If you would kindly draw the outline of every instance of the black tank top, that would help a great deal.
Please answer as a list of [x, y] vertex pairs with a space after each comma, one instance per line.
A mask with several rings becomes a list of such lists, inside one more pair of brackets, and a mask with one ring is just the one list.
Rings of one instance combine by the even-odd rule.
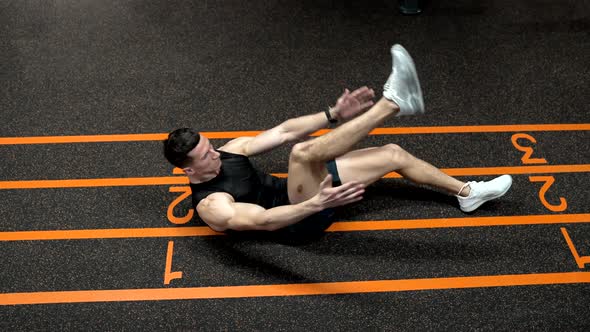
[[225, 192], [229, 194], [238, 202], [249, 203], [256, 204], [268, 209], [278, 206], [290, 204], [288, 197], [287, 184], [287, 179], [278, 178], [262, 172], [254, 168], [254, 167], [247, 156], [217, 150], [220, 154], [220, 158], [222, 163], [220, 173], [213, 179], [205, 182], [196, 184], [190, 183], [192, 194], [192, 201], [195, 208], [202, 199], [211, 194], [217, 192]]

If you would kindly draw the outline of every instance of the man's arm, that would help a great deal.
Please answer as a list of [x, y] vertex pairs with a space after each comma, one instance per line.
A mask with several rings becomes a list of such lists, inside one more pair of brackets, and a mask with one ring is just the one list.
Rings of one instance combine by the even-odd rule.
[[[306, 137], [320, 129], [325, 128], [329, 123], [325, 112], [320, 112], [315, 114], [303, 116], [296, 118], [290, 119], [271, 129], [263, 132], [254, 137], [242, 137], [232, 140], [219, 149], [221, 150], [248, 156], [253, 156], [268, 151], [285, 143], [297, 141]], [[344, 93], [338, 100], [335, 106], [329, 110], [331, 117], [340, 121], [344, 122], [356, 116], [373, 104], [374, 90], [364, 87], [351, 92], [346, 89]]]
[[229, 229], [238, 231], [251, 230], [262, 230], [273, 231], [294, 224], [311, 215], [327, 208], [344, 205], [361, 200], [364, 187], [361, 183], [352, 182], [333, 188], [331, 186], [332, 178], [329, 174], [320, 185], [320, 189], [317, 195], [306, 201], [296, 204], [281, 206], [269, 209], [253, 204], [235, 202], [231, 195], [220, 192], [209, 195], [198, 204], [197, 211], [200, 217], [215, 231], [224, 231]]
[[224, 231], [229, 229], [238, 231], [253, 230], [264, 230], [271, 231], [279, 229], [295, 223], [313, 214], [322, 210], [320, 206], [307, 201], [294, 205], [288, 205], [276, 207], [268, 210], [258, 205], [246, 203], [236, 203], [228, 193], [215, 193], [210, 195], [199, 203], [197, 207], [197, 211], [200, 217], [213, 229], [217, 231]]

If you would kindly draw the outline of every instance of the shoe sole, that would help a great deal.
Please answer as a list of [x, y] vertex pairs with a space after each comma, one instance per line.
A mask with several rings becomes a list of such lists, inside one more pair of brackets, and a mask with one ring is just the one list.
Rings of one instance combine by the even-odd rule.
[[391, 49], [391, 54], [393, 59], [397, 58], [393, 53], [399, 52], [402, 56], [402, 62], [408, 63], [409, 65], [410, 72], [413, 78], [416, 83], [417, 88], [417, 92], [415, 96], [417, 100], [418, 104], [418, 112], [414, 113], [423, 114], [425, 111], [422, 91], [414, 61], [409, 53], [402, 45], [396, 44]]
[[481, 201], [481, 202], [470, 207], [468, 208], [470, 209], [463, 209], [463, 207], [461, 207], [461, 210], [464, 212], [472, 212], [488, 201], [496, 199], [506, 194], [511, 187], [512, 183], [512, 180], [510, 184], [503, 192], [502, 192], [497, 195], [485, 200]]

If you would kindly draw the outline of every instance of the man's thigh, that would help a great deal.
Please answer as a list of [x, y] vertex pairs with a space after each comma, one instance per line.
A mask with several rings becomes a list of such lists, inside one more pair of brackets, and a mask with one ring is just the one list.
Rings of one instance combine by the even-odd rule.
[[399, 168], [399, 163], [395, 160], [392, 145], [355, 150], [337, 158], [336, 162], [341, 181], [345, 183], [353, 181], [361, 182], [367, 186], [373, 183], [392, 171]]
[[309, 199], [318, 193], [320, 183], [324, 180], [328, 173], [328, 172], [325, 162], [312, 162], [308, 163], [299, 161], [291, 158], [289, 163], [288, 178], [288, 193], [290, 204], [297, 204]]
[[[392, 144], [387, 146], [369, 148], [351, 151], [337, 158], [332, 166], [333, 180], [336, 178], [335, 173], [339, 175], [339, 183], [332, 185], [337, 185], [353, 181], [361, 182], [367, 186], [378, 180], [386, 174], [398, 168], [397, 161], [392, 157], [395, 149]], [[328, 174], [327, 163], [322, 162], [310, 163], [299, 162], [295, 158], [291, 158], [289, 165], [288, 184], [288, 189], [289, 199], [292, 204], [296, 204], [306, 200], [316, 195], [319, 189], [319, 185]]]

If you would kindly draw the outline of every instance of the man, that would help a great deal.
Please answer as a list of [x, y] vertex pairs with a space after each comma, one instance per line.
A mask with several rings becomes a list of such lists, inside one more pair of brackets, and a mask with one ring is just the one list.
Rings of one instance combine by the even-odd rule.
[[[413, 60], [402, 46], [394, 45], [391, 50], [393, 59], [392, 72], [384, 86], [383, 96], [377, 103], [373, 104], [374, 91], [366, 87], [350, 92], [346, 89], [334, 107], [327, 111], [288, 120], [254, 137], [243, 137], [232, 140], [218, 149], [214, 148], [207, 138], [188, 128], [174, 130], [164, 142], [164, 154], [172, 164], [184, 170], [190, 179], [194, 205], [200, 217], [215, 231], [276, 230], [297, 231], [298, 227], [324, 230], [332, 223], [333, 208], [361, 200], [365, 187], [390, 172], [395, 171], [413, 182], [437, 187], [457, 196], [461, 210], [471, 212], [487, 201], [505, 195], [512, 183], [512, 178], [507, 174], [487, 182], [462, 182], [443, 173], [433, 166], [413, 156], [395, 144], [351, 151], [352, 147], [373, 129], [392, 116], [409, 115], [425, 113], [421, 89]], [[326, 126], [335, 120], [343, 124], [323, 136], [295, 144], [290, 154], [288, 179], [278, 179], [254, 169], [248, 157], [263, 153], [286, 143], [297, 141]]]

